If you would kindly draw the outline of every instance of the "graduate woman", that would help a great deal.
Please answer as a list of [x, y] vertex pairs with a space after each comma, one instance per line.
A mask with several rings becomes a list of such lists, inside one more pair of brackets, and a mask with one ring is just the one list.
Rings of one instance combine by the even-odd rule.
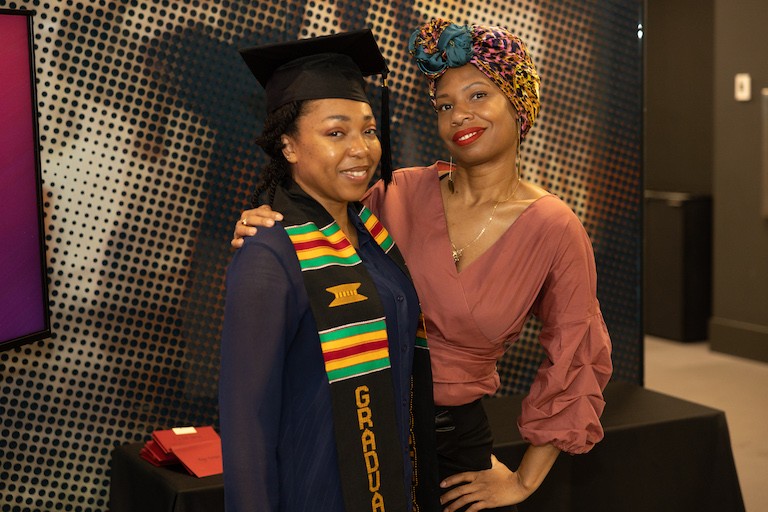
[[375, 119], [364, 90], [364, 75], [386, 73], [386, 65], [369, 30], [244, 49], [243, 58], [266, 91], [267, 118], [258, 143], [271, 158], [255, 191], [284, 216], [274, 229], [259, 231], [235, 254], [228, 270], [219, 395], [227, 512], [262, 511], [296, 512], [439, 511], [434, 454], [434, 417], [429, 356], [421, 327], [419, 302], [397, 246], [375, 216], [359, 202], [383, 155]]

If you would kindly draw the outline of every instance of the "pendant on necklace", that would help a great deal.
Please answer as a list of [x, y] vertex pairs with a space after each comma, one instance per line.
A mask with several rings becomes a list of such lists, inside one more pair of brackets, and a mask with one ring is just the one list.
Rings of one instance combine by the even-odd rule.
[[455, 263], [457, 266], [460, 260], [462, 251], [457, 249], [453, 249], [452, 251], [452, 255]]

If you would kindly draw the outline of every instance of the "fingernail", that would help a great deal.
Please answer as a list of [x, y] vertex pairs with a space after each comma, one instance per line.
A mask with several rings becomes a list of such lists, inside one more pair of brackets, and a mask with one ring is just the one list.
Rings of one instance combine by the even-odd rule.
[[443, 488], [447, 487], [447, 483], [444, 481], [440, 483], [440, 487]]
[[283, 216], [280, 214], [278, 214], [277, 213], [276, 218], [278, 221], [282, 221], [283, 220]]
[[275, 222], [275, 221], [271, 219], [267, 219], [266, 222], [267, 226], [273, 226]]

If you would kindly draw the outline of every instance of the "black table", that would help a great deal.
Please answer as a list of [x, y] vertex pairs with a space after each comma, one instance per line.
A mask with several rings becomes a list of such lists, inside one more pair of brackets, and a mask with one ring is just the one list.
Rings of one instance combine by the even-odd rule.
[[179, 465], [163, 467], [156, 467], [140, 457], [139, 452], [144, 443], [132, 443], [115, 448], [112, 455], [111, 466], [110, 501], [110, 512], [215, 512], [224, 510], [223, 475], [217, 475], [199, 478], [190, 475]]
[[[652, 391], [635, 385], [611, 382], [605, 391], [606, 408], [601, 419], [606, 437], [587, 454], [574, 456], [561, 454], [544, 483], [526, 502], [517, 506], [521, 512], [745, 512], [733, 457], [725, 414], [721, 411]], [[514, 420], [519, 414], [522, 396], [487, 399], [485, 405], [495, 439], [495, 455], [512, 469], [517, 466], [526, 447], [520, 437]]]
[[[629, 384], [611, 382], [605, 392], [607, 405], [602, 419], [606, 438], [588, 454], [575, 456], [561, 455], [540, 489], [519, 508], [521, 512], [745, 512], [732, 454], [726, 418], [723, 412]], [[187, 474], [179, 467], [156, 468], [139, 457], [141, 442], [118, 447], [113, 451], [110, 496], [110, 512], [223, 512], [223, 484], [221, 475], [198, 479]], [[485, 405], [495, 438], [495, 452], [498, 458], [512, 468], [516, 467], [526, 447], [516, 427], [522, 396], [511, 396], [487, 399]]]

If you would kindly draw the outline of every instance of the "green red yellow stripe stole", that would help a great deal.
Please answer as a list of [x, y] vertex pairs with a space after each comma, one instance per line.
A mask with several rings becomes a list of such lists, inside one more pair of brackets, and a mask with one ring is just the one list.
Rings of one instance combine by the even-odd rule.
[[[318, 228], [314, 222], [307, 222], [303, 224], [285, 227], [296, 250], [302, 271], [319, 269], [331, 265], [352, 266], [361, 263], [354, 248], [345, 237], [338, 225], [334, 222], [322, 228]], [[364, 224], [375, 240], [386, 253], [394, 246], [394, 242], [388, 232], [374, 215], [366, 207], [362, 207], [359, 215]]]
[[[385, 318], [380, 317], [318, 331], [319, 335], [329, 382], [364, 374], [390, 367]], [[312, 221], [300, 225], [284, 227], [296, 250], [302, 272], [318, 270], [331, 266], [355, 266], [362, 263], [354, 248], [344, 235], [338, 225], [334, 222], [322, 228], [318, 228]], [[387, 252], [395, 245], [390, 235], [368, 208], [362, 207], [359, 215], [364, 224], [378, 244]], [[353, 300], [364, 300], [368, 298], [357, 293], [357, 289], [352, 286], [337, 285], [339, 295], [344, 293], [346, 298], [340, 298], [338, 306]]]
[[382, 318], [329, 330], [319, 333], [328, 378], [331, 383], [339, 380], [380, 370], [390, 366], [385, 319]]
[[[398, 432], [386, 320], [377, 290], [360, 257], [331, 216], [293, 182], [289, 187], [277, 189], [272, 207], [284, 215], [282, 224], [294, 247], [317, 328], [332, 398], [334, 426], [345, 507], [348, 512], [408, 511], [438, 510], [437, 499], [428, 498], [436, 506], [422, 507], [427, 486], [437, 495], [436, 464], [426, 463], [435, 452], [431, 373], [425, 334], [422, 329], [414, 356], [411, 409], [411, 436], [416, 449], [412, 449], [412, 459], [415, 471], [414, 484], [424, 482], [413, 489], [404, 489], [402, 450]], [[370, 211], [360, 204], [354, 204], [354, 210], [372, 237], [390, 258], [408, 275], [402, 256], [387, 231]]]

